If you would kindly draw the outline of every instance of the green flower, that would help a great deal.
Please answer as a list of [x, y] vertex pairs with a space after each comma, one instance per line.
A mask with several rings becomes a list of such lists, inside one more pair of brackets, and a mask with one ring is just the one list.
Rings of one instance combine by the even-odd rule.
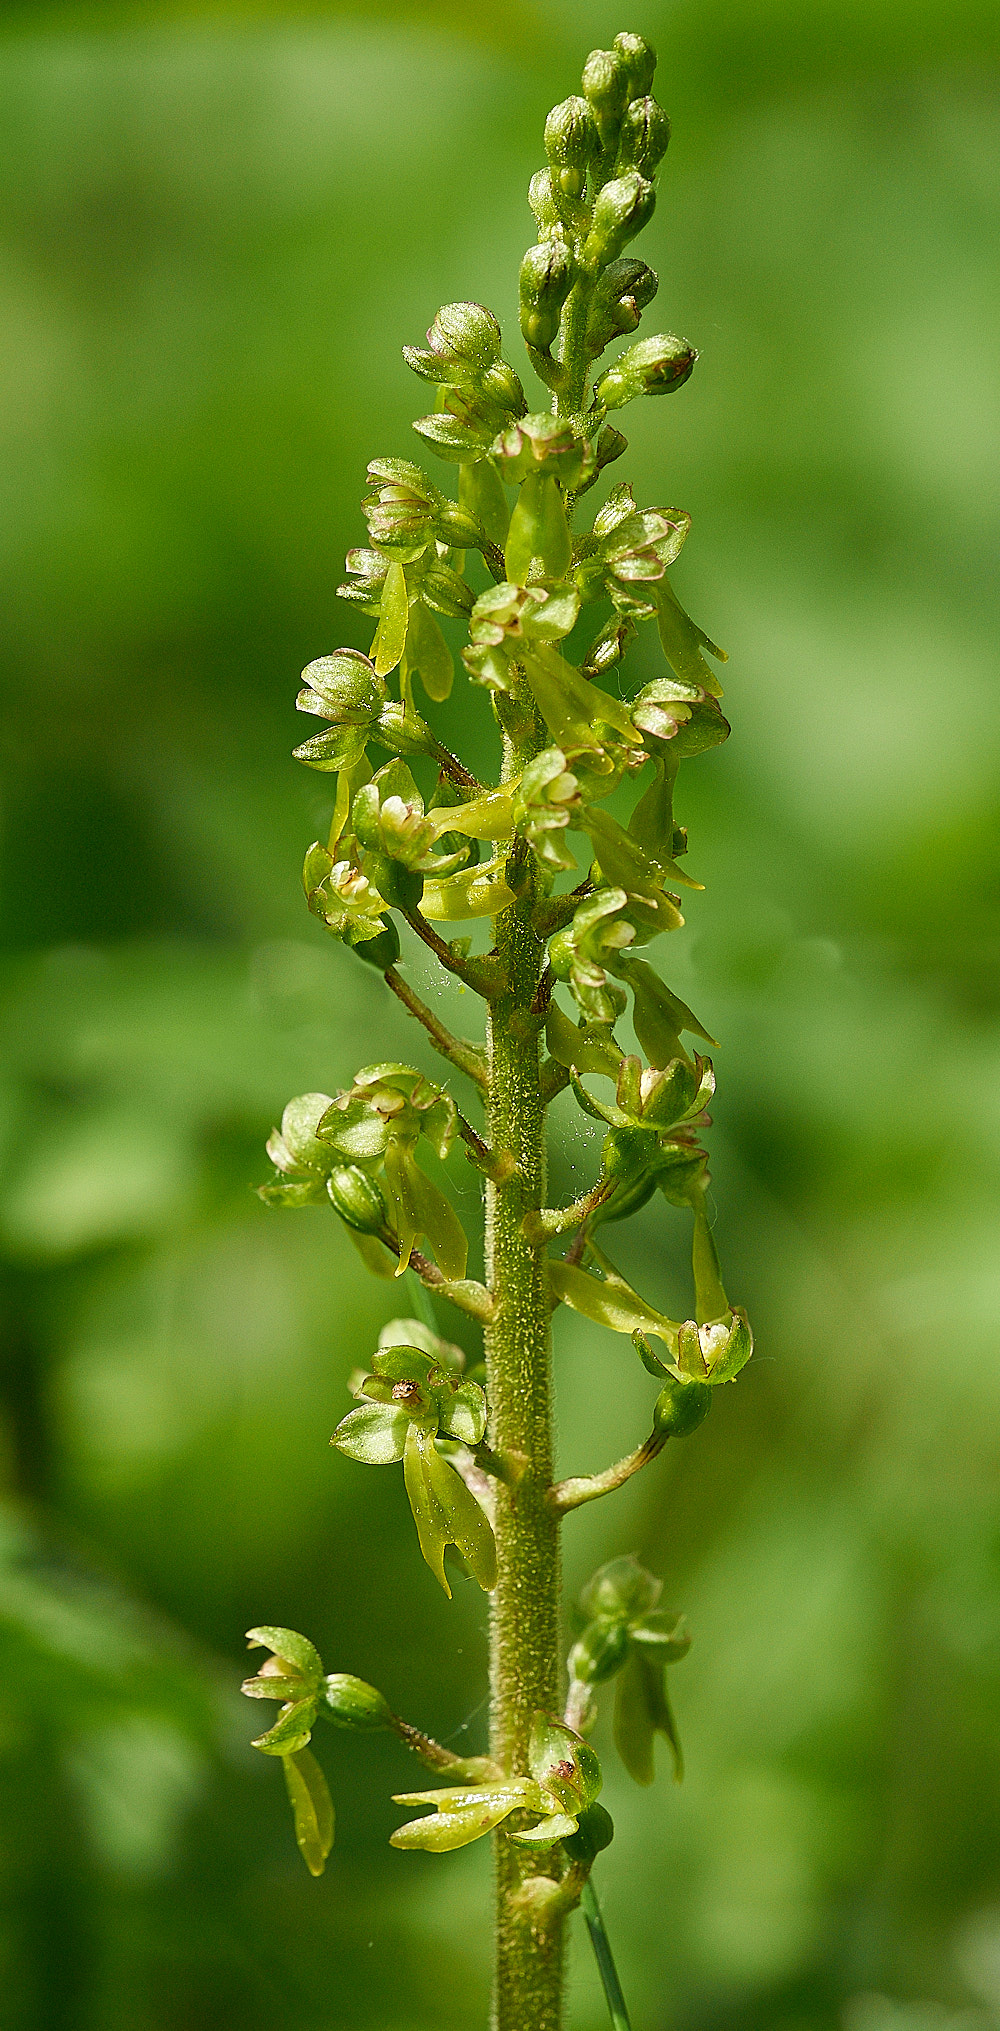
[[435, 1448], [438, 1435], [475, 1449], [482, 1441], [486, 1426], [486, 1400], [480, 1385], [461, 1376], [462, 1354], [415, 1321], [401, 1320], [384, 1329], [370, 1372], [362, 1376], [355, 1391], [360, 1406], [346, 1415], [334, 1433], [332, 1443], [350, 1457], [372, 1466], [403, 1462], [405, 1486], [415, 1521], [422, 1555], [447, 1594], [451, 1591], [443, 1566], [447, 1544], [455, 1544], [479, 1584], [488, 1592], [496, 1582], [495, 1548], [490, 1521], [454, 1467]]
[[683, 1769], [680, 1745], [665, 1686], [665, 1667], [685, 1657], [692, 1641], [682, 1618], [657, 1609], [663, 1585], [630, 1555], [608, 1562], [596, 1572], [581, 1594], [576, 1611], [581, 1632], [569, 1655], [570, 1703], [591, 1722], [595, 1712], [592, 1688], [617, 1677], [614, 1729], [616, 1745], [629, 1773], [643, 1786], [654, 1778], [653, 1747], [657, 1732], [667, 1737], [674, 1756], [674, 1774], [679, 1782]]
[[594, 1752], [576, 1731], [543, 1714], [535, 1713], [529, 1747], [529, 1776], [472, 1788], [456, 1787], [396, 1795], [396, 1803], [434, 1806], [434, 1813], [401, 1826], [389, 1839], [394, 1847], [442, 1853], [462, 1847], [496, 1829], [515, 1812], [539, 1815], [534, 1824], [508, 1836], [520, 1845], [542, 1849], [576, 1834], [581, 1817], [596, 1800], [602, 1785], [600, 1765]]

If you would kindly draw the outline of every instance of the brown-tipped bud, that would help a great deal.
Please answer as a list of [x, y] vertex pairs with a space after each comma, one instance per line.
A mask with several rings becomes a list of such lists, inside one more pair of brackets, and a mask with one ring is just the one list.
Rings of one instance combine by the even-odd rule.
[[501, 349], [501, 331], [498, 321], [487, 308], [475, 302], [457, 302], [444, 305], [438, 311], [427, 334], [429, 347], [444, 360], [457, 360], [485, 370], [499, 360]]
[[599, 137], [594, 117], [586, 99], [573, 95], [553, 108], [545, 123], [545, 145], [554, 184], [570, 197], [580, 197], [584, 193], [588, 168], [599, 148]]
[[670, 119], [652, 96], [633, 100], [627, 108], [622, 124], [619, 161], [622, 166], [630, 165], [646, 178], [651, 178], [667, 150], [671, 133]]
[[598, 194], [594, 205], [593, 226], [585, 244], [584, 255], [587, 262], [602, 267], [612, 261], [649, 221], [655, 208], [655, 191], [653, 185], [635, 170], [628, 170], [625, 174], [606, 184]]
[[623, 31], [614, 37], [613, 50], [621, 59], [625, 67], [628, 80], [630, 98], [642, 97], [651, 90], [657, 59], [655, 50], [641, 36]]
[[614, 337], [634, 331], [639, 324], [642, 311], [655, 297], [658, 287], [658, 277], [649, 265], [634, 256], [621, 256], [607, 267], [594, 293], [588, 321], [587, 340], [589, 354], [596, 358]]
[[554, 238], [528, 249], [521, 264], [519, 285], [520, 305], [520, 327], [527, 345], [547, 352], [558, 333], [562, 308], [573, 282], [574, 266], [571, 254], [564, 241]]
[[627, 349], [602, 378], [594, 389], [595, 400], [606, 409], [614, 409], [641, 395], [668, 392], [681, 385], [689, 376], [698, 357], [696, 350], [683, 338], [669, 334], [652, 336]]

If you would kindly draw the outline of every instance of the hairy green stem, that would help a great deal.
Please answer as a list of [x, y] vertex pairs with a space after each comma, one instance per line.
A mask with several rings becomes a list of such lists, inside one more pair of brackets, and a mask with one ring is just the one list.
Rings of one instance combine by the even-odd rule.
[[[546, 1179], [545, 1109], [540, 1086], [540, 1018], [533, 1010], [544, 960], [544, 947], [531, 925], [536, 870], [529, 854], [512, 871], [518, 902], [495, 919], [494, 932], [508, 987], [488, 1011], [490, 1133], [493, 1146], [513, 1151], [519, 1168], [506, 1181], [487, 1183], [486, 1281], [500, 1299], [497, 1316], [485, 1330], [491, 1446], [502, 1455], [514, 1452], [526, 1461], [523, 1473], [496, 1486], [497, 1587], [493, 1596], [491, 1636], [491, 1756], [505, 1771], [525, 1775], [532, 1714], [561, 1710], [559, 1520], [548, 1499], [552, 1476], [551, 1298], [545, 1252], [531, 1246], [522, 1229], [525, 1214], [543, 1204]], [[526, 1902], [513, 1902], [525, 1879], [543, 1872], [538, 1860], [501, 1834], [496, 1837], [496, 1905], [493, 2031], [560, 2031], [562, 1981], [561, 1925], [532, 1926]], [[509, 780], [531, 755], [505, 742], [504, 779]]]

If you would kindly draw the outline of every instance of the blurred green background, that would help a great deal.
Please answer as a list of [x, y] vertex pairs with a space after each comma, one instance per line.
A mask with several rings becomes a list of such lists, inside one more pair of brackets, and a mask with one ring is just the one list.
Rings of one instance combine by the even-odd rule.
[[[728, 1284], [756, 1321], [759, 1354], [695, 1440], [565, 1531], [569, 1583], [611, 1554], [635, 1548], [693, 1622], [695, 1647], [673, 1680], [689, 1775], [640, 1795], [610, 1766], [606, 1795], [620, 1827], [599, 1882], [638, 2030], [986, 2031], [1000, 2020], [1000, 1362], [997, 1355], [1000, 1072], [1000, 730], [992, 585], [998, 461], [998, 39], [987, 0], [652, 0], [624, 14], [602, 0], [305, 7], [6, 7], [0, 38], [3, 744], [2, 1245], [5, 1333], [0, 1369], [0, 1992], [8, 2031], [471, 2031], [486, 2020], [486, 1844], [444, 1859], [390, 1852], [391, 1791], [415, 1779], [394, 1743], [319, 1742], [339, 1810], [338, 1846], [318, 1886], [295, 1854], [279, 1770], [245, 1746], [259, 1719], [236, 1695], [249, 1622], [291, 1623], [450, 1742], [482, 1744], [485, 1604], [469, 1584], [449, 1607], [418, 1560], [398, 1475], [368, 1473], [328, 1451], [348, 1377], [399, 1296], [364, 1279], [340, 1228], [320, 1211], [268, 1214], [249, 1189], [267, 1173], [262, 1140], [293, 1092], [336, 1089], [367, 1058], [421, 1053], [377, 981], [304, 915], [298, 865], [329, 810], [329, 782], [290, 763], [299, 667], [362, 630], [334, 597], [370, 454], [417, 455], [408, 422], [425, 405], [398, 352], [455, 295], [491, 303], [521, 356], [512, 306], [545, 110], [576, 85], [585, 51], [626, 25], [653, 39], [675, 134], [644, 252], [662, 274], [648, 328], [683, 331], [703, 355], [682, 399], [628, 411], [637, 492], [694, 514], [677, 588], [732, 656], [725, 682], [735, 738], [681, 776], [694, 868], [709, 884], [662, 964], [722, 1040], [712, 1150]], [[626, 1346], [566, 1317], [558, 1326], [563, 1470], [596, 1469], [641, 1433], [652, 1388]], [[663, 1302], [679, 1287], [679, 1239], [664, 1208], [621, 1236], [620, 1259]], [[574, 1944], [571, 2031], [605, 2021], [592, 1966]], [[557, 1113], [556, 1190], [589, 1160], [580, 1117]], [[484, 738], [481, 694], [446, 709], [456, 739]]]

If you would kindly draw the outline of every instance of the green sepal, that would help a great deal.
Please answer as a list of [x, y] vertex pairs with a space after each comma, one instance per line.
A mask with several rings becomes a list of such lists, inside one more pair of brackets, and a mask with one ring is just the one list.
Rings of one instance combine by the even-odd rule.
[[462, 1382], [443, 1406], [440, 1427], [441, 1432], [472, 1448], [481, 1444], [485, 1433], [487, 1414], [485, 1393], [474, 1381]]
[[616, 1332], [631, 1335], [637, 1330], [661, 1339], [675, 1352], [679, 1324], [652, 1310], [624, 1280], [616, 1276], [600, 1281], [574, 1265], [561, 1261], [552, 1261], [548, 1267], [555, 1297], [583, 1316]]
[[607, 1682], [621, 1669], [627, 1657], [629, 1637], [627, 1623], [620, 1617], [600, 1617], [589, 1623], [569, 1653], [568, 1668], [570, 1678], [591, 1685]]
[[692, 1638], [684, 1616], [657, 1610], [652, 1612], [642, 1621], [631, 1625], [629, 1633], [630, 1641], [638, 1646], [642, 1653], [658, 1663], [666, 1664], [678, 1662], [686, 1656], [691, 1646]]
[[689, 716], [678, 728], [672, 744], [678, 760], [691, 759], [725, 742], [730, 737], [731, 727], [713, 696], [709, 696], [691, 707]]
[[469, 460], [478, 461], [492, 440], [493, 432], [488, 425], [478, 421], [463, 421], [447, 411], [439, 411], [415, 420], [411, 426], [435, 452], [444, 459], [462, 463]]
[[415, 1349], [426, 1356], [435, 1365], [454, 1375], [462, 1374], [466, 1357], [459, 1346], [446, 1340], [420, 1320], [411, 1318], [397, 1318], [389, 1321], [380, 1329], [378, 1343], [378, 1356], [390, 1350]]
[[513, 1833], [508, 1837], [515, 1843], [530, 1848], [546, 1848], [576, 1833], [578, 1826], [578, 1818], [564, 1813], [554, 1813], [546, 1816], [535, 1825], [520, 1832]]
[[262, 1625], [246, 1631], [248, 1647], [261, 1647], [270, 1651], [277, 1659], [286, 1661], [293, 1666], [307, 1686], [314, 1690], [319, 1686], [323, 1672], [322, 1660], [314, 1645], [298, 1632], [280, 1626]]
[[330, 1153], [318, 1135], [319, 1126], [333, 1104], [331, 1096], [321, 1093], [310, 1093], [294, 1097], [284, 1108], [280, 1130], [273, 1130], [266, 1145], [267, 1153], [278, 1170], [293, 1176], [304, 1171], [317, 1173], [324, 1179], [331, 1167]]
[[296, 1841], [308, 1869], [315, 1878], [321, 1875], [333, 1844], [335, 1821], [333, 1804], [324, 1774], [312, 1753], [304, 1748], [283, 1758], [283, 1765], [286, 1784], [293, 1814]]
[[667, 661], [679, 676], [702, 687], [714, 696], [721, 696], [721, 688], [715, 675], [702, 653], [703, 649], [720, 662], [728, 661], [727, 652], [718, 647], [690, 618], [680, 604], [667, 578], [663, 578], [657, 584], [655, 593], [660, 640]]
[[385, 1120], [356, 1093], [343, 1103], [331, 1100], [319, 1121], [319, 1140], [326, 1153], [325, 1169], [330, 1172], [338, 1163], [364, 1168], [375, 1163], [384, 1156], [389, 1141], [389, 1129]]
[[389, 919], [381, 933], [370, 939], [353, 942], [351, 948], [356, 956], [384, 973], [399, 960], [401, 949], [399, 935], [394, 921]]
[[422, 873], [378, 850], [365, 853], [365, 874], [386, 905], [406, 913], [412, 913], [420, 907], [424, 884]]
[[406, 1410], [374, 1403], [366, 1403], [349, 1412], [336, 1428], [330, 1442], [346, 1455], [364, 1464], [381, 1465], [397, 1463], [404, 1457], [404, 1449], [410, 1427], [410, 1419]]
[[423, 1383], [427, 1382], [438, 1366], [433, 1349], [425, 1350], [416, 1341], [402, 1339], [397, 1343], [380, 1333], [378, 1349], [372, 1359], [372, 1377], [368, 1378], [369, 1384], [375, 1377], [388, 1384], [419, 1379]]
[[269, 1730], [252, 1741], [252, 1746], [264, 1753], [283, 1757], [301, 1750], [309, 1742], [316, 1715], [317, 1699], [314, 1694], [284, 1705], [277, 1720]]
[[363, 726], [339, 725], [310, 736], [292, 749], [292, 757], [320, 772], [341, 772], [354, 766], [364, 754], [368, 740], [371, 736], [373, 721]]

